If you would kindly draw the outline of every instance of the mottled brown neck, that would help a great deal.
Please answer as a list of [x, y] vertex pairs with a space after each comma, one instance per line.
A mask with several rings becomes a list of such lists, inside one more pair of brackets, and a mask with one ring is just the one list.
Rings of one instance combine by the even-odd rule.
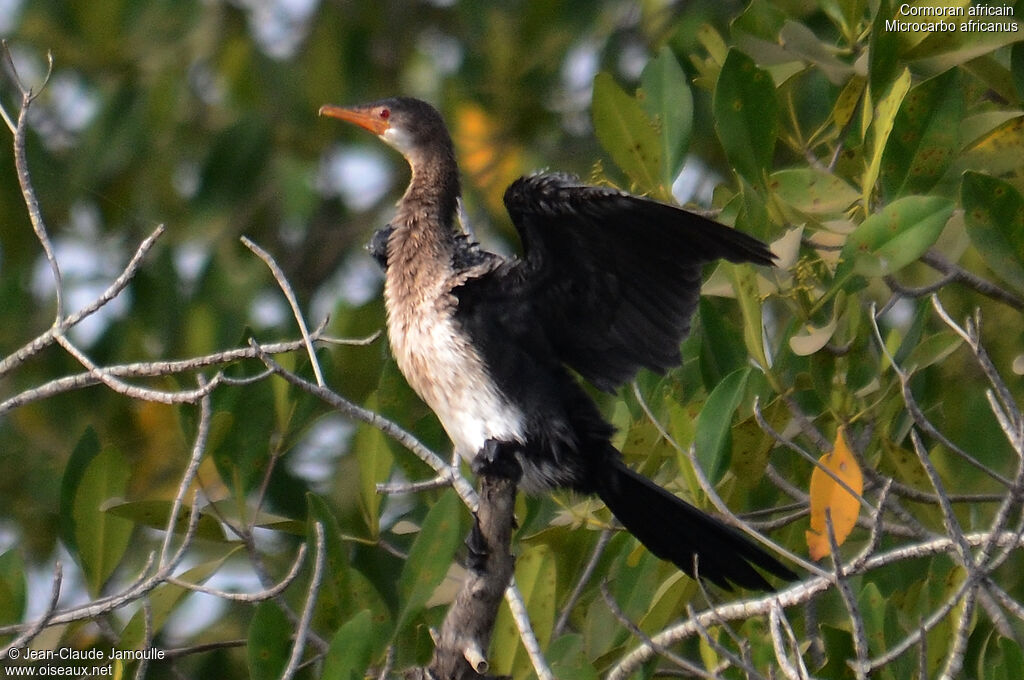
[[388, 295], [392, 303], [402, 304], [422, 299], [431, 290], [446, 280], [451, 273], [452, 252], [455, 242], [455, 217], [460, 190], [458, 170], [450, 139], [441, 139], [431, 147], [410, 155], [408, 159], [413, 172], [409, 186], [399, 203], [396, 216], [392, 223], [395, 230], [389, 241], [388, 276]]

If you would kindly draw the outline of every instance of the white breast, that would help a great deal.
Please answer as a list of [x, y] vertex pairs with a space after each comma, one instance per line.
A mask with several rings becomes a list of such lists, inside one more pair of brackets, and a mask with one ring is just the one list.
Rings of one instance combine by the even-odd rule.
[[470, 461], [490, 438], [506, 441], [523, 441], [525, 428], [521, 411], [502, 397], [487, 370], [478, 352], [470, 346], [446, 307], [452, 303], [444, 297], [423, 300], [413, 309], [396, 309], [392, 300], [388, 300], [389, 321], [388, 326], [391, 347], [400, 368], [411, 386], [435, 413], [461, 456]]

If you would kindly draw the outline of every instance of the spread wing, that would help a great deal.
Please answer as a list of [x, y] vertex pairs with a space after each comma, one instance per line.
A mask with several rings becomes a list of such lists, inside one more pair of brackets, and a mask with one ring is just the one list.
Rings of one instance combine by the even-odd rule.
[[503, 201], [522, 239], [523, 255], [485, 270], [453, 290], [459, 301], [457, 314], [478, 329], [487, 316], [506, 332], [534, 336], [539, 329], [558, 358], [600, 389], [611, 390], [632, 378], [641, 366], [660, 371], [680, 363], [679, 344], [689, 331], [691, 317], [698, 304], [702, 264], [717, 259], [771, 265], [774, 256], [760, 240], [679, 208], [605, 188], [582, 185], [575, 177], [559, 174], [540, 174], [518, 179], [507, 190]]

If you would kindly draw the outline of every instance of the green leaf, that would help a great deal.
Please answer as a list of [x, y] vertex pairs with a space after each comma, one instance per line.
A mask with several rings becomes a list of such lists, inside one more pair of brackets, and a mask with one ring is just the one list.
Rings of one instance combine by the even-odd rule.
[[1021, 160], [1024, 155], [1024, 116], [1017, 116], [1008, 120], [972, 142], [965, 148], [955, 167], [967, 170], [982, 168], [988, 173], [997, 175], [1005, 173], [1015, 172], [1020, 168]]
[[968, 172], [962, 177], [961, 196], [968, 236], [989, 267], [1005, 281], [1019, 291], [1024, 292], [1024, 200], [1019, 192], [1009, 183], [980, 173]]
[[911, 196], [900, 199], [892, 203], [879, 212], [870, 216], [850, 234], [840, 256], [840, 261], [834, 278], [841, 285], [854, 273], [870, 277], [888, 275], [915, 261], [937, 240], [953, 211], [953, 201], [940, 197]]
[[901, 363], [904, 370], [911, 373], [922, 369], [940, 362], [954, 352], [962, 343], [962, 338], [952, 331], [940, 331], [928, 335], [912, 349], [907, 358]]
[[[988, 31], [966, 30], [963, 26], [958, 30], [950, 32], [934, 32], [902, 56], [908, 62], [913, 62], [915, 71], [929, 75], [937, 74], [970, 61], [989, 54], [1002, 47], [1021, 40], [1021, 25], [1014, 17], [973, 17], [983, 22], [1015, 23], [1018, 30], [1002, 31]], [[959, 1], [963, 4], [968, 4], [963, 0]]]
[[830, 173], [812, 167], [782, 170], [771, 174], [768, 188], [783, 201], [801, 212], [813, 215], [832, 215], [844, 212], [860, 195], [858, 191], [842, 179]]
[[[382, 497], [376, 490], [377, 483], [386, 481], [393, 464], [393, 457], [384, 434], [376, 428], [365, 425], [360, 425], [354, 438], [352, 446], [359, 464], [360, 484], [359, 504], [371, 538], [377, 538], [379, 534], [379, 520]], [[379, 407], [377, 392], [367, 399], [366, 408], [376, 411]]]
[[18, 549], [11, 549], [0, 555], [0, 625], [20, 622], [25, 613], [26, 599], [25, 565]]
[[78, 550], [75, 532], [74, 511], [74, 497], [88, 464], [99, 454], [101, 446], [95, 430], [90, 426], [85, 431], [79, 439], [68, 461], [61, 481], [60, 504], [60, 530], [61, 538], [71, 554], [77, 558]]
[[363, 680], [372, 661], [375, 641], [382, 637], [380, 631], [374, 628], [371, 612], [364, 609], [340, 627], [331, 641], [323, 666], [321, 680]]
[[[871, 139], [869, 147], [868, 165], [862, 180], [862, 198], [865, 211], [870, 212], [871, 197], [880, 172], [883, 155], [901, 105], [910, 87], [911, 79], [909, 69], [904, 68], [901, 74], [894, 79], [888, 90], [876, 99], [871, 126]], [[872, 89], [872, 96], [876, 91]]]
[[462, 523], [459, 519], [468, 515], [454, 490], [447, 490], [429, 511], [413, 544], [399, 580], [399, 590], [402, 606], [396, 631], [400, 631], [419, 612], [445, 576], [462, 539]]
[[770, 166], [778, 133], [778, 106], [775, 86], [768, 72], [758, 68], [750, 57], [735, 49], [731, 49], [722, 67], [715, 89], [713, 100], [713, 108], [718, 136], [730, 164], [742, 176], [754, 184], [761, 184], [766, 170]]
[[842, 680], [852, 680], [856, 677], [846, 661], [855, 657], [853, 638], [849, 631], [844, 630], [823, 623], [818, 629], [820, 635], [823, 642], [824, 663], [821, 668], [817, 669], [816, 677], [829, 678], [834, 678]]
[[[154, 499], [128, 502], [114, 501], [102, 504], [102, 511], [111, 515], [128, 520], [136, 524], [165, 531], [174, 501]], [[195, 535], [199, 538], [215, 541], [225, 541], [226, 537], [218, 519], [201, 511]], [[172, 532], [183, 535], [188, 529], [191, 507], [182, 505]]]
[[[544, 543], [528, 547], [516, 560], [515, 576], [536, 635], [543, 648], [547, 646], [554, 623], [556, 610], [556, 561], [550, 547]], [[508, 608], [503, 606], [499, 610], [495, 625], [495, 632], [491, 658], [493, 672], [499, 675], [508, 674], [523, 678], [531, 668], [529, 657], [520, 643], [520, 639]]]
[[884, 150], [881, 168], [882, 187], [886, 195], [894, 198], [903, 195], [927, 193], [940, 179], [953, 160], [954, 154], [960, 146], [959, 125], [965, 111], [959, 70], [952, 69], [946, 73], [919, 84], [906, 95], [895, 118], [892, 131]]
[[594, 78], [592, 112], [595, 135], [616, 164], [636, 185], [640, 192], [663, 195], [664, 188], [660, 179], [662, 175], [662, 140], [659, 132], [652, 123], [638, 101], [620, 88], [609, 73], [601, 72]]
[[[350, 557], [351, 549], [342, 541], [342, 531], [334, 515], [324, 499], [310, 492], [307, 496], [309, 527], [307, 536], [314, 536], [313, 523], [317, 522], [323, 527], [325, 538], [325, 574], [317, 603], [316, 622], [320, 627], [335, 630], [354, 612], [367, 611], [376, 625], [382, 625], [390, 619], [390, 613], [380, 594], [366, 576], [351, 564]], [[388, 640], [382, 635], [379, 639], [382, 646]]]
[[[774, 441], [766, 435], [753, 415], [732, 427], [731, 434], [733, 446], [730, 468], [742, 488], [754, 487], [761, 481], [770, 458], [771, 451], [774, 447]], [[776, 399], [762, 409], [763, 414], [768, 423], [781, 432], [790, 416], [782, 399]]]
[[885, 30], [885, 22], [895, 17], [891, 0], [879, 0], [869, 36], [868, 58], [868, 75], [871, 94], [876, 104], [880, 95], [889, 89], [900, 70], [901, 35], [897, 32]]
[[291, 647], [292, 626], [286, 614], [272, 601], [261, 602], [256, 608], [249, 627], [247, 651], [249, 672], [251, 680], [273, 680], [280, 677], [290, 657]]
[[733, 415], [739, 406], [745, 391], [746, 383], [752, 369], [747, 366], [728, 375], [710, 394], [697, 420], [694, 444], [698, 462], [712, 484], [716, 484], [722, 478], [730, 463], [731, 432]]
[[288, 533], [297, 536], [306, 536], [306, 527], [302, 521], [267, 511], [263, 509], [234, 503], [229, 500], [209, 502], [202, 510], [204, 514], [208, 513], [217, 518], [236, 525], [244, 524], [259, 528]]
[[638, 93], [638, 97], [650, 120], [654, 122], [660, 136], [662, 164], [662, 184], [669, 188], [683, 166], [693, 127], [693, 97], [685, 74], [669, 46], [663, 46], [657, 57], [648, 62], [641, 75], [641, 89]]
[[[151, 635], [154, 637], [160, 632], [179, 603], [194, 591], [174, 584], [166, 583], [154, 589], [149, 595], [147, 600], [150, 608], [151, 620]], [[225, 562], [243, 546], [238, 546], [220, 558], [196, 566], [176, 576], [181, 580], [190, 583], [201, 585], [218, 572]], [[118, 648], [127, 650], [140, 649], [145, 642], [145, 614], [140, 609], [125, 626], [118, 644]]]
[[779, 40], [786, 50], [817, 68], [832, 83], [837, 85], [846, 81], [854, 72], [854, 68], [837, 56], [840, 52], [835, 46], [823, 41], [805, 24], [791, 20], [787, 20], [780, 31]]
[[99, 440], [90, 428], [79, 441], [66, 467], [61, 490], [61, 511], [63, 528], [71, 539], [69, 548], [77, 557], [85, 573], [86, 584], [92, 594], [97, 594], [118, 565], [128, 546], [133, 527], [131, 522], [103, 512], [101, 508], [108, 500], [124, 496], [130, 474], [129, 466], [123, 456], [115, 449], [100, 449]]
[[546, 651], [546, 655], [555, 677], [561, 680], [598, 680], [599, 676], [593, 664], [589, 662], [585, 646], [585, 638], [578, 634], [565, 634], [554, 640]]
[[1011, 65], [1011, 72], [1018, 101], [1024, 100], [1024, 42], [1017, 42], [1012, 46], [1010, 59]]

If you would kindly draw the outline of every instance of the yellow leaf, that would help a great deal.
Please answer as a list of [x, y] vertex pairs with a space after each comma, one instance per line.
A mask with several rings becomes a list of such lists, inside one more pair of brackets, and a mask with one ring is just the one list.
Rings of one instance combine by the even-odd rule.
[[502, 197], [507, 186], [521, 174], [523, 162], [521, 150], [508, 140], [500, 123], [483, 108], [474, 104], [465, 104], [455, 112], [454, 138], [460, 153], [460, 164], [465, 174], [483, 193], [492, 212], [499, 213], [503, 211]]
[[[860, 509], [859, 499], [817, 466], [812, 472], [810, 484], [810, 530], [805, 533], [811, 558], [817, 560], [831, 553], [826, 522], [826, 509], [830, 514], [836, 545], [842, 545], [854, 526]], [[845, 440], [843, 428], [837, 430], [833, 451], [822, 456], [818, 462], [832, 472], [859, 495], [863, 492], [863, 475]]]

